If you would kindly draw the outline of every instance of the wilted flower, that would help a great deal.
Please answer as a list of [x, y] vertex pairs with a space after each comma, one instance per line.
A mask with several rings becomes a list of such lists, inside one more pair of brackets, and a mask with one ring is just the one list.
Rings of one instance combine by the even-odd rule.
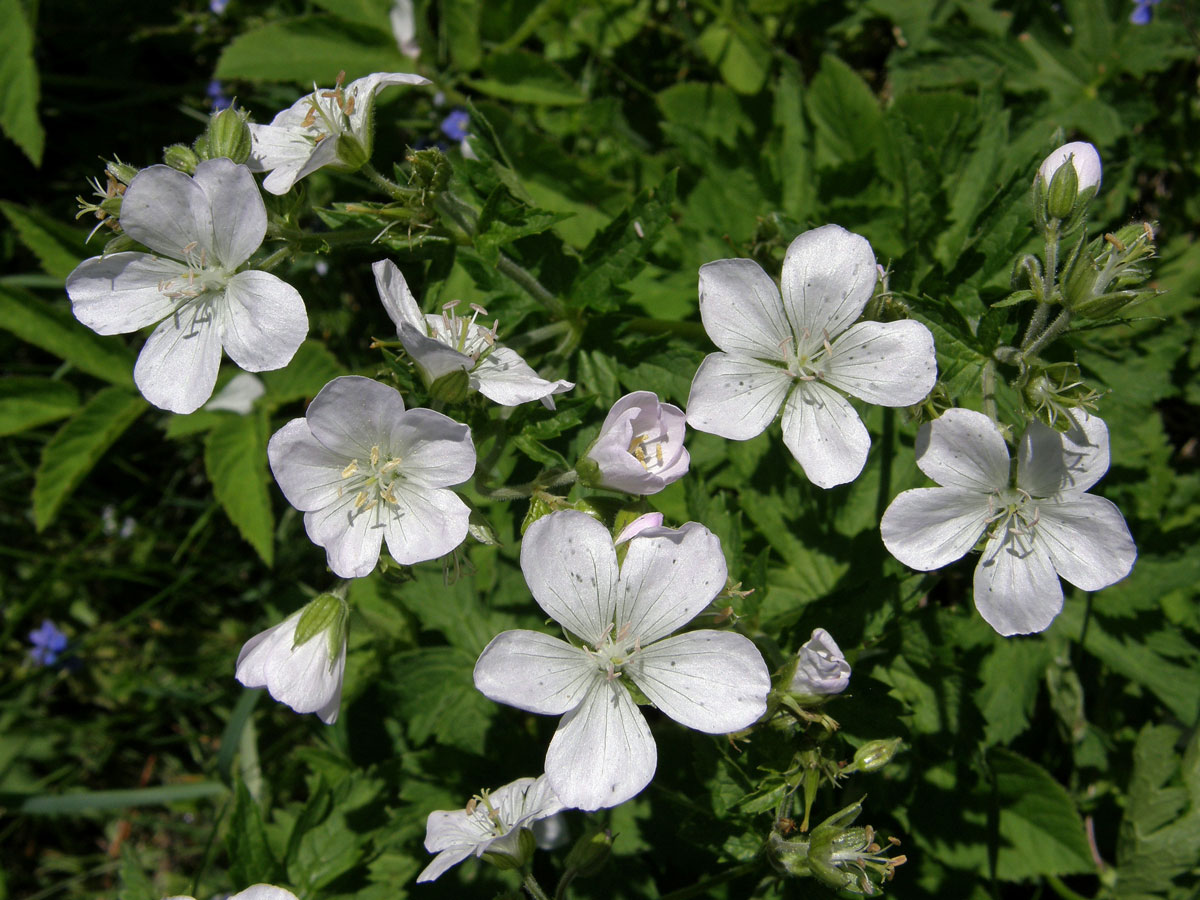
[[1085, 493], [1109, 468], [1108, 430], [1103, 421], [1080, 410], [1074, 412], [1075, 427], [1064, 434], [1035, 421], [1028, 425], [1020, 443], [1015, 484], [1010, 483], [1010, 453], [996, 425], [984, 414], [965, 409], [951, 409], [918, 432], [917, 465], [941, 487], [907, 490], [896, 497], [883, 516], [881, 527], [884, 544], [897, 559], [915, 569], [929, 572], [966, 555], [986, 533], [987, 542], [974, 575], [974, 603], [985, 620], [1001, 635], [1039, 632], [1048, 627], [1062, 607], [1063, 597], [1059, 576], [1087, 591], [1099, 590], [1127, 576], [1136, 558], [1136, 548], [1119, 509], [1109, 500]]
[[488, 698], [539, 714], [564, 715], [545, 755], [546, 777], [564, 805], [589, 810], [617, 805], [639, 793], [654, 776], [657, 754], [654, 740], [625, 683], [627, 678], [667, 716], [688, 727], [715, 735], [747, 728], [764, 713], [771, 680], [759, 651], [750, 640], [739, 634], [705, 629], [666, 637], [700, 613], [726, 585], [726, 567], [718, 538], [696, 522], [679, 529], [653, 529], [632, 539], [621, 565], [606, 527], [585, 513], [564, 509], [530, 524], [521, 543], [521, 567], [536, 602], [569, 633], [584, 643], [579, 646], [539, 632], [520, 630], [502, 632], [483, 650], [474, 670], [475, 685]]
[[323, 594], [284, 621], [250, 638], [242, 648], [236, 663], [236, 679], [247, 688], [266, 688], [274, 699], [287, 705], [299, 713], [315, 712], [324, 723], [333, 725], [339, 714], [346, 653], [348, 608], [343, 600], [331, 594]]
[[66, 649], [68, 642], [67, 636], [57, 628], [51, 620], [45, 619], [39, 627], [29, 633], [28, 638], [33, 647], [29, 655], [36, 665], [45, 666], [53, 665], [57, 661], [59, 654]]
[[848, 685], [851, 673], [851, 669], [835, 640], [825, 629], [817, 628], [812, 633], [809, 641], [802, 645], [797, 654], [795, 671], [789, 686], [789, 691], [800, 694], [818, 696], [835, 694], [844, 691]]
[[910, 406], [926, 396], [937, 380], [933, 338], [926, 326], [911, 320], [854, 323], [872, 296], [877, 278], [876, 260], [867, 240], [836, 225], [826, 225], [799, 235], [789, 246], [782, 269], [782, 294], [760, 265], [749, 259], [718, 260], [700, 267], [700, 310], [706, 331], [721, 351], [707, 356], [694, 377], [687, 406], [687, 421], [693, 428], [735, 440], [745, 440], [762, 433], [782, 406], [783, 440], [812, 482], [826, 488], [854, 480], [864, 466], [871, 442], [858, 413], [839, 391], [876, 404], [892, 407]]
[[538, 778], [522, 778], [491, 792], [483, 792], [468, 803], [464, 810], [434, 811], [428, 816], [425, 848], [438, 856], [418, 875], [417, 882], [433, 881], [450, 868], [471, 856], [482, 857], [486, 854], [494, 856], [506, 863], [523, 864], [532, 852], [535, 840], [529, 830], [535, 822], [560, 812], [565, 807], [555, 795], [544, 775]]
[[316, 88], [289, 108], [277, 114], [269, 125], [250, 125], [253, 145], [249, 166], [256, 172], [269, 172], [262, 186], [272, 194], [283, 195], [299, 180], [326, 165], [354, 169], [370, 158], [373, 135], [375, 95], [382, 88], [393, 85], [422, 85], [431, 83], [422, 76], [406, 73], [375, 73], [342, 86], [341, 76], [333, 89]]
[[128, 333], [159, 322], [140, 352], [133, 377], [140, 391], [153, 405], [178, 413], [191, 413], [209, 399], [215, 384], [223, 349], [244, 370], [256, 372], [286, 367], [308, 332], [308, 321], [303, 301], [295, 289], [267, 271], [236, 271], [262, 243], [267, 225], [265, 206], [250, 171], [224, 158], [200, 162], [193, 178], [164, 165], [151, 166], [135, 175], [124, 194], [119, 221], [128, 236], [150, 248], [155, 253], [123, 252], [84, 260], [67, 278], [66, 285], [76, 319], [101, 334]]
[[551, 382], [539, 377], [517, 353], [496, 341], [496, 324], [490, 330], [475, 323], [478, 317], [487, 313], [482, 307], [471, 304], [471, 317], [454, 315], [455, 303], [447, 304], [442, 315], [423, 315], [399, 268], [392, 261], [382, 260], [373, 264], [377, 288], [386, 311], [396, 326], [399, 339], [413, 360], [427, 385], [431, 385], [440, 378], [459, 372], [465, 372], [469, 387], [496, 403], [509, 407], [537, 399], [550, 408], [554, 407], [552, 395], [572, 389], [573, 383], [561, 380]]
[[661, 403], [653, 392], [639, 391], [621, 397], [610, 410], [595, 441], [584, 456], [591, 465], [581, 467], [581, 476], [596, 486], [638, 495], [657, 493], [687, 473], [690, 457], [684, 446], [685, 418], [683, 411], [671, 404]]
[[326, 549], [329, 567], [342, 578], [364, 577], [376, 566], [382, 540], [397, 563], [408, 565], [444, 555], [459, 545], [466, 535], [470, 510], [448, 486], [462, 483], [472, 475], [477, 460], [468, 427], [429, 409], [406, 410], [400, 394], [392, 388], [364, 377], [346, 376], [330, 381], [311, 403], [304, 418], [294, 419], [273, 435], [267, 448], [271, 468], [288, 502], [303, 512], [309, 539]]

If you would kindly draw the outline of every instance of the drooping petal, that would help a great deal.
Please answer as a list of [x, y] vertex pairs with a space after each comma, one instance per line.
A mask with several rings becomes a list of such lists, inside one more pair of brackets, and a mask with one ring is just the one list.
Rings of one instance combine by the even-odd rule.
[[828, 383], [870, 403], [890, 407], [908, 406], [918, 403], [932, 390], [937, 378], [936, 359], [932, 334], [926, 326], [912, 319], [885, 323], [865, 322], [854, 325], [833, 343], [826, 376]]
[[356, 497], [348, 493], [334, 503], [317, 510], [305, 512], [304, 519], [306, 531], [312, 541], [326, 550], [328, 566], [341, 578], [357, 578], [370, 574], [377, 564], [385, 529], [379, 521], [379, 504], [369, 509], [356, 507]]
[[434, 858], [421, 872], [416, 879], [416, 883], [424, 883], [434, 881], [451, 868], [467, 859], [473, 854], [474, 846], [460, 844], [441, 851]]
[[424, 329], [420, 329], [406, 322], [398, 324], [398, 336], [402, 344], [421, 371], [425, 380], [430, 383], [445, 375], [458, 370], [469, 371], [475, 363], [470, 357], [429, 336]]
[[210, 397], [216, 382], [221, 356], [221, 343], [210, 301], [203, 298], [184, 305], [173, 315], [161, 322], [143, 346], [134, 369], [134, 380], [144, 398], [160, 408], [182, 414], [190, 413], [202, 406]]
[[398, 329], [406, 322], [423, 334], [425, 330], [425, 319], [400, 269], [390, 260], [379, 260], [372, 265], [377, 290], [386, 312]]
[[784, 357], [784, 344], [793, 337], [784, 314], [779, 289], [759, 264], [749, 259], [724, 259], [702, 265], [699, 271], [699, 301], [701, 316], [706, 332], [720, 350], [733, 354], [782, 361]]
[[295, 629], [301, 613], [297, 612], [280, 623], [254, 635], [243, 646], [237, 658], [235, 668], [235, 678], [246, 688], [265, 688], [267, 684], [266, 664], [268, 659], [281, 648], [289, 648], [294, 639]]
[[347, 100], [353, 100], [353, 105], [349, 117], [349, 128], [358, 138], [369, 137], [365, 134], [369, 117], [373, 114], [374, 97], [377, 92], [384, 87], [396, 85], [423, 85], [432, 83], [422, 76], [411, 73], [374, 73], [349, 83], [345, 89]]
[[481, 394], [496, 403], [506, 406], [514, 406], [535, 400], [541, 400], [574, 388], [574, 383], [563, 380], [550, 381], [542, 378], [513, 350], [497, 343], [491, 351], [474, 366], [470, 373], [471, 382]]
[[940, 485], [988, 493], [1008, 486], [1010, 458], [1007, 446], [992, 420], [982, 413], [966, 409], [949, 409], [937, 419], [921, 427], [916, 442], [916, 462], [921, 471]]
[[476, 463], [476, 455], [469, 427], [432, 410], [420, 408], [409, 410], [391, 422], [391, 429], [387, 447], [390, 456], [401, 458], [404, 479], [431, 488], [439, 488], [460, 484], [472, 476]]
[[1061, 584], [1048, 554], [1038, 541], [1029, 539], [1028, 535], [1014, 534], [1014, 527], [1008, 527], [999, 535], [990, 539], [974, 573], [974, 598], [976, 607], [985, 621], [1003, 636], [1041, 632], [1046, 629], [1061, 610], [1063, 601]]
[[346, 458], [330, 451], [313, 436], [305, 418], [296, 418], [287, 423], [273, 435], [268, 444], [268, 458], [273, 475], [288, 502], [297, 509], [304, 512], [314, 511], [336, 502], [341, 494], [344, 481], [340, 473], [348, 462]]
[[1107, 472], [1110, 461], [1108, 429], [1104, 421], [1080, 409], [1071, 412], [1076, 424], [1064, 434], [1039, 422], [1030, 423], [1021, 440], [1018, 456], [1018, 486], [1036, 497], [1047, 497], [1059, 492], [1077, 494], [1093, 486]]
[[385, 528], [385, 537], [390, 555], [401, 565], [410, 565], [445, 555], [461, 544], [467, 533], [470, 511], [464, 502], [452, 491], [399, 480], [393, 484], [394, 504], [381, 501], [379, 517]]
[[802, 351], [820, 347], [824, 339], [832, 340], [856, 320], [872, 295], [878, 276], [874, 254], [867, 239], [834, 224], [828, 224], [801, 234], [794, 239], [787, 250], [781, 273], [781, 286], [784, 309]]
[[1137, 557], [1136, 547], [1121, 512], [1110, 500], [1089, 494], [1065, 496], [1054, 502], [1038, 503], [1039, 520], [1036, 526], [1037, 538], [1046, 549], [1058, 574], [1072, 584], [1084, 590], [1096, 591], [1115, 583], [1128, 575]]
[[920, 488], [902, 492], [892, 502], [883, 515], [880, 526], [883, 542], [893, 557], [911, 568], [921, 571], [932, 571], [960, 558], [972, 549], [983, 534], [992, 513], [987, 496], [978, 492], [956, 488]]
[[613, 623], [618, 576], [618, 565], [611, 535], [602, 524], [586, 514], [573, 510], [562, 510], [539, 519], [528, 528], [521, 542], [521, 568], [534, 599], [545, 612], [566, 629], [593, 646], [601, 641]]
[[560, 715], [576, 707], [594, 682], [605, 679], [596, 664], [585, 651], [554, 637], [527, 630], [505, 631], [491, 641], [479, 657], [474, 670], [474, 682], [477, 689], [491, 700], [538, 714]]
[[257, 185], [249, 169], [226, 158], [219, 158], [199, 162], [192, 179], [204, 192], [210, 206], [214, 232], [212, 249], [218, 262], [228, 271], [244, 263], [261, 244], [266, 233], [267, 221], [265, 206]]
[[296, 289], [270, 273], [251, 270], [235, 274], [226, 285], [222, 322], [222, 343], [230, 358], [246, 371], [256, 372], [282, 368], [288, 364], [308, 333], [308, 320], [304, 303]]
[[763, 432], [773, 420], [793, 383], [792, 377], [784, 370], [765, 362], [745, 356], [734, 356], [722, 352], [708, 355], [702, 362], [693, 379], [687, 403], [686, 422], [695, 429], [734, 440], [747, 440]]
[[213, 226], [208, 198], [202, 188], [190, 177], [166, 165], [154, 165], [140, 171], [131, 181], [122, 198], [120, 221], [125, 234], [156, 252], [181, 260], [194, 253], [198, 259], [200, 250], [213, 253]]
[[561, 720], [546, 754], [545, 773], [552, 787], [564, 806], [589, 811], [618, 805], [639, 793], [652, 779], [657, 763], [656, 746], [645, 719], [619, 681], [597, 680], [581, 703]]
[[131, 332], [162, 320], [173, 312], [179, 301], [166, 296], [163, 289], [166, 282], [181, 281], [188, 269], [180, 262], [143, 253], [123, 252], [104, 257], [94, 257], [81, 263], [66, 279], [66, 290], [71, 300], [73, 313], [80, 322], [99, 334], [107, 335]]
[[785, 444], [799, 463], [810, 481], [822, 488], [828, 488], [855, 480], [865, 464], [870, 446], [869, 435], [856, 411], [844, 397], [819, 382], [799, 382], [786, 402], [781, 423]]
[[644, 532], [631, 541], [621, 569], [617, 590], [616, 627], [619, 632], [628, 623], [631, 635], [638, 638], [644, 647], [671, 633], [697, 616], [725, 586], [727, 570], [719, 539], [701, 524], [692, 522], [679, 529], [657, 529], [653, 532]]
[[349, 460], [370, 458], [372, 447], [386, 443], [393, 427], [394, 420], [405, 412], [404, 403], [398, 391], [379, 382], [359, 376], [340, 376], [327, 383], [313, 400], [306, 413], [307, 422], [313, 434], [325, 447]]
[[771, 689], [770, 674], [760, 652], [748, 638], [732, 632], [699, 630], [671, 637], [644, 648], [636, 657], [636, 663], [627, 670], [634, 682], [661, 711], [684, 726], [707, 733], [722, 734], [747, 728], [766, 712], [766, 699]]
[[265, 664], [268, 690], [275, 699], [289, 706], [299, 713], [315, 712], [326, 707], [335, 696], [340, 702], [341, 684], [344, 667], [344, 649], [331, 666], [328, 635], [322, 631], [298, 647], [282, 647], [268, 658]]

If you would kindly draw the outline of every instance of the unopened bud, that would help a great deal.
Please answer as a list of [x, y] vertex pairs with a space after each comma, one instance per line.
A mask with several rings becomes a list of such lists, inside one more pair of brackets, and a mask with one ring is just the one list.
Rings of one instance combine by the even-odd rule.
[[1054, 173], [1047, 190], [1047, 211], [1050, 218], [1065, 219], [1070, 216], [1077, 200], [1079, 181], [1075, 167], [1071, 165], [1061, 165]]
[[206, 136], [207, 158], [228, 158], [238, 164], [244, 164], [249, 158], [251, 150], [251, 136], [247, 122], [247, 113], [231, 105], [217, 113], [210, 118]]
[[106, 161], [105, 169], [107, 174], [122, 184], [128, 186], [139, 171], [136, 167], [116, 159], [112, 161]]
[[1035, 204], [1053, 219], [1068, 219], [1092, 199], [1100, 186], [1102, 169], [1099, 155], [1092, 144], [1084, 142], [1073, 142], [1061, 146], [1051, 152], [1041, 164], [1035, 183]]
[[412, 167], [412, 184], [424, 192], [435, 194], [444, 190], [448, 186], [452, 169], [443, 152], [435, 147], [410, 152], [407, 159]]
[[853, 762], [843, 770], [843, 774], [853, 772], [871, 772], [879, 770], [885, 766], [892, 760], [902, 744], [900, 737], [892, 739], [870, 741], [858, 748], [855, 754]]
[[605, 828], [588, 832], [577, 841], [568, 853], [564, 864], [567, 871], [573, 870], [577, 876], [590, 877], [598, 873], [610, 858], [613, 841], [613, 835], [609, 829]]
[[189, 175], [194, 173], [200, 157], [190, 148], [183, 144], [174, 144], [165, 148], [163, 155], [164, 162], [170, 167]]

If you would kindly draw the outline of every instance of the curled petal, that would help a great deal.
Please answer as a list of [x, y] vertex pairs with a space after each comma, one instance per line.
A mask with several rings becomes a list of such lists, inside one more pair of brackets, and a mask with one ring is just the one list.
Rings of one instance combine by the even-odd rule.
[[470, 372], [470, 380], [480, 393], [494, 402], [506, 406], [514, 406], [535, 400], [544, 400], [573, 388], [574, 383], [563, 380], [550, 381], [542, 378], [514, 351], [497, 343], [485, 357], [478, 361]]
[[801, 466], [810, 481], [822, 488], [828, 488], [855, 480], [865, 464], [870, 446], [870, 438], [858, 414], [844, 397], [819, 382], [797, 383], [784, 408], [782, 427], [785, 444]]
[[923, 426], [919, 431], [916, 444], [917, 466], [931, 479], [943, 486], [987, 493], [1008, 487], [1010, 458], [1007, 447], [995, 424], [984, 414], [969, 409], [949, 409], [936, 420]]
[[786, 371], [763, 361], [744, 356], [714, 353], [705, 358], [694, 376], [687, 403], [686, 421], [693, 429], [735, 440], [747, 440], [763, 432], [773, 420], [792, 385], [792, 378]]
[[992, 513], [984, 494], [957, 488], [920, 488], [902, 492], [892, 502], [883, 515], [880, 526], [883, 542], [893, 557], [911, 568], [921, 571], [932, 571], [960, 558], [972, 549], [983, 534]]
[[477, 689], [491, 700], [538, 714], [559, 715], [577, 707], [593, 684], [604, 677], [586, 652], [559, 639], [533, 631], [515, 630], [503, 632], [491, 641], [481, 654], [474, 670], [474, 682]]

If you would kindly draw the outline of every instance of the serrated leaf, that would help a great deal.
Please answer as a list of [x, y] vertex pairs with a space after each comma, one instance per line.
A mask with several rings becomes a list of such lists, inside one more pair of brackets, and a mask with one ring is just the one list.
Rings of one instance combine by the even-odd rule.
[[239, 35], [223, 51], [217, 65], [215, 78], [296, 82], [306, 85], [332, 85], [339, 71], [345, 71], [348, 81], [376, 72], [403, 72], [411, 70], [412, 62], [400, 53], [391, 33], [346, 22], [324, 15], [312, 15], [274, 22]]
[[527, 51], [516, 51], [492, 54], [484, 60], [484, 78], [468, 80], [470, 86], [481, 93], [513, 102], [541, 105], [578, 105], [586, 101], [583, 93], [562, 69], [543, 57]]
[[97, 336], [76, 320], [67, 311], [54, 307], [27, 291], [8, 287], [0, 287], [0, 328], [8, 331], [31, 344], [71, 363], [81, 370], [116, 385], [132, 387], [133, 355], [118, 339]]
[[63, 382], [40, 378], [7, 377], [0, 380], [0, 436], [19, 433], [73, 414], [79, 407], [78, 394], [72, 386]]
[[65, 279], [87, 255], [84, 246], [84, 236], [37, 211], [6, 201], [0, 201], [0, 209], [12, 225], [21, 241], [37, 257], [45, 273], [58, 278]]
[[249, 542], [267, 566], [273, 565], [274, 521], [267, 484], [267, 424], [265, 413], [245, 415], [230, 414], [210, 430], [205, 441], [205, 465], [216, 498], [243, 538]]
[[393, 671], [397, 706], [400, 714], [407, 722], [407, 734], [414, 743], [422, 743], [433, 736], [441, 744], [456, 747], [468, 752], [479, 753], [484, 749], [486, 732], [496, 707], [475, 689], [472, 674], [476, 659], [475, 655], [459, 648], [447, 647], [431, 647], [400, 654], [396, 659]]
[[715, 21], [702, 32], [697, 41], [698, 46], [711, 63], [717, 65], [724, 81], [736, 92], [749, 95], [758, 93], [765, 83], [771, 59], [769, 51], [751, 39], [744, 30], [735, 30]]
[[268, 841], [259, 807], [244, 784], [239, 780], [236, 786], [234, 806], [225, 840], [225, 844], [229, 859], [230, 877], [234, 883], [247, 885], [277, 881], [279, 866]]
[[65, 423], [44, 448], [33, 487], [33, 508], [36, 528], [40, 531], [53, 521], [65, 501], [108, 449], [133, 422], [148, 408], [148, 404], [138, 395], [117, 387], [108, 387], [93, 396], [77, 414]]
[[0, 0], [0, 119], [0, 129], [17, 144], [35, 166], [40, 166], [44, 148], [45, 132], [38, 118], [39, 80], [33, 53], [34, 45], [33, 31], [19, 0]]
[[838, 57], [828, 54], [822, 57], [820, 68], [810, 83], [806, 97], [807, 107], [815, 126], [818, 138], [818, 160], [823, 165], [835, 165], [864, 157], [872, 153], [876, 144], [884, 135], [883, 117], [876, 97], [860, 76]]
[[1047, 643], [1039, 638], [998, 639], [980, 668], [981, 687], [976, 694], [976, 701], [986, 721], [985, 735], [989, 744], [1007, 743], [1023, 732], [1028, 726], [1043, 674], [1052, 654]]

